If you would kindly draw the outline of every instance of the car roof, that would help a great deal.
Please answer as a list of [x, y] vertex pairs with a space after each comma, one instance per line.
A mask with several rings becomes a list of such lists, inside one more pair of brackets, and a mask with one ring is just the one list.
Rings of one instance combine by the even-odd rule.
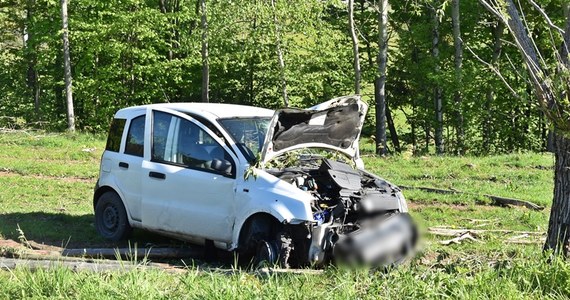
[[216, 103], [162, 103], [160, 104], [154, 104], [139, 106], [135, 106], [122, 109], [116, 113], [115, 117], [132, 117], [145, 112], [148, 107], [160, 109], [169, 109], [184, 113], [191, 113], [203, 116], [217, 119], [219, 118], [242, 117], [273, 117], [274, 111], [269, 109], [243, 105]]

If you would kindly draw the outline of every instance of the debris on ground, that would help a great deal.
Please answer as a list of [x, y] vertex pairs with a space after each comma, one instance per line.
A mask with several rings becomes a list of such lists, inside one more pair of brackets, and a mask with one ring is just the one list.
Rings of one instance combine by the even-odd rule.
[[475, 239], [471, 234], [470, 232], [465, 232], [460, 235], [454, 238], [449, 240], [439, 241], [440, 244], [444, 245], [457, 244], [461, 244], [461, 241], [465, 240], [469, 240], [475, 242], [479, 242], [479, 240]]
[[533, 210], [543, 210], [544, 207], [529, 201], [511, 198], [502, 197], [493, 195], [485, 194], [481, 195], [476, 193], [466, 192], [461, 191], [453, 189], [443, 189], [428, 187], [398, 186], [402, 189], [409, 189], [435, 193], [442, 194], [468, 195], [478, 196], [482, 196], [492, 200], [493, 205], [509, 207], [510, 206], [521, 206], [526, 207]]
[[478, 229], [456, 228], [450, 228], [447, 226], [437, 226], [428, 228], [428, 233], [437, 236], [451, 236], [455, 238], [439, 242], [444, 245], [448, 245], [454, 243], [460, 244], [460, 240], [468, 239], [474, 241], [480, 241], [473, 238], [486, 233], [508, 235], [516, 234], [516, 236], [509, 237], [503, 241], [506, 243], [523, 244], [538, 244], [544, 242], [546, 233], [542, 232], [508, 230], [498, 229]]

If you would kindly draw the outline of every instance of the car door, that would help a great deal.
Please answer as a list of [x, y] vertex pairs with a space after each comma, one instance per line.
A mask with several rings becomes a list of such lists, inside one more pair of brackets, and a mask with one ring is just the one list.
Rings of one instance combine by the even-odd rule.
[[129, 124], [126, 138], [124, 151], [118, 160], [116, 172], [117, 184], [121, 189], [126, 201], [129, 213], [132, 219], [136, 221], [141, 221], [141, 177], [140, 177], [144, 151], [145, 122], [145, 114], [132, 118]]
[[[142, 165], [142, 226], [157, 230], [178, 233], [226, 242], [230, 242], [234, 219], [235, 163], [237, 159], [207, 127], [191, 117], [171, 110], [148, 108], [146, 127], [151, 129], [151, 134], [147, 135], [149, 148]], [[226, 165], [226, 169], [212, 167], [217, 163]]]

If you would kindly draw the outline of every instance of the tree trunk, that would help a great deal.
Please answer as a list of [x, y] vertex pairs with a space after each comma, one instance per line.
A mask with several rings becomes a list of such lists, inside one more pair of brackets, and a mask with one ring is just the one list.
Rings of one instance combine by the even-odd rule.
[[289, 106], [289, 102], [287, 90], [287, 84], [285, 70], [285, 65], [282, 51], [281, 46], [281, 36], [279, 24], [277, 19], [275, 3], [275, 0], [271, 0], [271, 1], [275, 31], [276, 43], [276, 48], [280, 70], [282, 94], [283, 98], [284, 106], [287, 107]]
[[[544, 79], [548, 74], [544, 70], [533, 45], [532, 40], [522, 22], [517, 9], [512, 0], [504, 0], [504, 7], [495, 7], [485, 0], [479, 0], [484, 6], [499, 17], [508, 27], [522, 56], [531, 79], [538, 100], [545, 113], [554, 124], [555, 131], [559, 132], [555, 138], [555, 155], [554, 194], [547, 235], [547, 239], [544, 246], [544, 250], [552, 250], [556, 253], [568, 254], [570, 228], [570, 142], [563, 134], [569, 132], [568, 121], [565, 117], [561, 117], [556, 104], [556, 97], [569, 97], [567, 87], [565, 95], [556, 95], [554, 89], [550, 86], [550, 81]], [[568, 45], [570, 45], [570, 16], [567, 17], [561, 54], [562, 60], [559, 64], [560, 69], [568, 68]]]
[[[388, 14], [388, 0], [379, 0], [379, 12], [378, 17], [379, 35], [378, 72], [376, 80], [375, 90], [376, 106], [376, 153], [379, 155], [387, 155], [386, 134], [386, 99], [385, 90], [387, 61], [387, 49], [388, 45], [387, 36]], [[353, 45], [357, 48], [357, 43]], [[355, 73], [356, 71], [356, 61], [355, 63]], [[355, 55], [359, 52], [356, 50]]]
[[[26, 4], [26, 20], [23, 32], [23, 44], [25, 49], [26, 59], [28, 64], [27, 73], [27, 84], [31, 91], [34, 102], [34, 109], [37, 121], [41, 119], [40, 110], [40, 97], [39, 76], [37, 68], [37, 53], [35, 43], [35, 35], [33, 30], [30, 30], [34, 21], [35, 8], [36, 0], [28, 0]], [[27, 34], [27, 40], [25, 39]]]
[[[545, 250], [554, 250], [555, 253], [561, 253], [566, 257], [570, 249], [570, 140], [562, 135], [554, 133], [555, 152], [554, 197], [549, 222], [547, 237], [544, 247]], [[565, 4], [566, 23], [563, 42], [560, 51], [562, 62], [566, 68], [570, 67], [569, 51], [570, 43], [570, 14], [568, 13], [570, 4]], [[567, 90], [565, 97], [570, 98]]]
[[[166, 4], [165, 0], [159, 0], [158, 2], [161, 13], [166, 15], [168, 12], [167, 4]], [[173, 59], [172, 42], [172, 36], [170, 36], [169, 39], [169, 45], [170, 43], [168, 50], [168, 59], [171, 60]]]
[[61, 0], [61, 7], [62, 25], [63, 33], [62, 37], [63, 41], [64, 67], [65, 86], [67, 109], [67, 114], [68, 130], [73, 132], [75, 129], [75, 120], [73, 103], [72, 86], [72, 79], [70, 57], [69, 43], [68, 24], [67, 0]]
[[546, 151], [548, 152], [555, 153], [554, 136], [553, 130], [549, 129], [547, 134], [546, 145]]
[[545, 250], [553, 250], [564, 255], [568, 254], [570, 242], [570, 152], [570, 140], [560, 135], [555, 135], [555, 153], [554, 194], [553, 204], [551, 210], [546, 241], [544, 247]]
[[168, 59], [172, 61], [175, 57], [176, 59], [174, 49], [179, 48], [180, 44], [180, 38], [178, 30], [178, 17], [173, 13], [177, 13], [180, 11], [179, 2], [175, 0], [159, 0], [158, 2], [161, 13], [167, 15], [167, 19], [171, 19], [169, 21], [172, 26], [172, 28], [168, 38], [168, 45], [169, 43], [168, 52]]
[[425, 138], [425, 144], [424, 151], [426, 154], [429, 153], [429, 147], [431, 139], [430, 130], [431, 130], [430, 123], [428, 120], [425, 120], [424, 124]]
[[[419, 153], [418, 148], [418, 144], [416, 134], [416, 129], [417, 125], [416, 120], [416, 108], [414, 104], [412, 107], [412, 119], [410, 123], [411, 130], [412, 150], [413, 155], [415, 155]], [[414, 100], [413, 103], [415, 102]]]
[[[412, 97], [411, 102], [411, 106], [412, 111], [411, 118], [407, 118], [410, 123], [411, 130], [412, 148], [412, 152], [415, 156], [421, 152], [418, 143], [421, 138], [419, 132], [421, 127], [420, 123], [420, 119], [418, 116], [418, 105], [419, 99]], [[413, 46], [411, 55], [411, 59], [413, 63], [418, 63], [419, 59], [418, 60], [418, 55], [419, 49], [415, 46]]]
[[[436, 81], [434, 89], [434, 96], [435, 118], [435, 133], [434, 137], [436, 149], [437, 154], [444, 154], [443, 129], [443, 112], [442, 95], [442, 91], [438, 81], [437, 83]], [[434, 8], [432, 12], [433, 16], [432, 46], [432, 55], [434, 59], [435, 67], [435, 71], [438, 75], [440, 70], [439, 63], [439, 18]]]
[[[486, 154], [490, 152], [491, 138], [493, 129], [492, 122], [492, 118], [493, 114], [494, 90], [493, 84], [489, 84], [488, 89], [486, 95], [484, 118], [483, 125], [483, 148]], [[502, 50], [502, 39], [504, 27], [503, 23], [499, 22], [493, 29], [493, 52], [492, 56], [491, 65], [496, 67], [500, 55]]]
[[352, 41], [353, 47], [354, 62], [355, 90], [355, 94], [360, 95], [360, 82], [361, 74], [359, 57], [358, 40], [355, 30], [354, 17], [354, 0], [349, 0], [348, 3], [349, 25], [349, 29]]
[[[390, 136], [394, 147], [394, 151], [398, 153], [401, 152], [401, 148], [398, 135], [395, 126], [391, 113], [391, 111], [390, 106], [388, 102], [386, 102], [386, 119], [388, 128], [390, 132]], [[414, 136], [414, 140], [415, 142], [415, 138]]]
[[201, 19], [202, 39], [201, 43], [202, 49], [201, 48], [202, 64], [202, 84], [201, 91], [202, 89], [202, 94], [201, 98], [202, 102], [209, 103], [209, 69], [208, 46], [208, 32], [207, 13], [206, 0], [200, 0]]
[[[248, 98], [248, 105], [254, 105], [255, 97], [254, 89], [255, 73], [255, 56], [253, 52], [249, 58], [248, 65], [248, 78], [247, 82]], [[254, 13], [251, 31], [256, 33], [257, 27], [257, 15], [258, 14]], [[254, 46], [257, 45], [256, 34], [254, 34], [252, 39], [252, 43]], [[257, 6], [257, 1], [253, 1], [254, 8]]]
[[454, 100], [456, 115], [456, 125], [457, 153], [461, 155], [465, 153], [463, 120], [462, 96], [461, 92], [462, 76], [462, 67], [463, 53], [460, 26], [460, 0], [452, 0], [452, 12], [453, 34], [455, 53], [454, 61], [455, 63], [455, 85], [456, 83]]
[[[372, 53], [372, 49], [370, 41], [369, 31], [365, 29], [362, 33], [364, 36], [364, 40], [366, 47], [366, 49], [368, 64], [370, 68], [374, 68], [374, 63], [373, 59], [374, 55]], [[360, 0], [360, 8], [361, 18], [366, 15], [365, 14], [365, 10], [366, 12], [365, 6], [366, 0]]]

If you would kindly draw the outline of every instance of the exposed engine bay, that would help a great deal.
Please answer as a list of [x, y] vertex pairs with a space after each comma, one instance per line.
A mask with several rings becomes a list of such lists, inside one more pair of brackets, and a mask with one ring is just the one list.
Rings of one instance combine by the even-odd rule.
[[416, 237], [415, 228], [407, 214], [407, 208], [399, 188], [380, 178], [363, 170], [356, 170], [348, 164], [324, 158], [309, 157], [300, 159], [297, 166], [280, 169], [269, 169], [267, 172], [313, 195], [311, 206], [315, 222], [307, 225], [308, 235], [292, 234], [294, 252], [298, 252], [296, 257], [310, 264], [320, 264], [335, 260], [372, 264], [386, 264], [395, 263], [399, 256], [405, 256], [415, 243]]

